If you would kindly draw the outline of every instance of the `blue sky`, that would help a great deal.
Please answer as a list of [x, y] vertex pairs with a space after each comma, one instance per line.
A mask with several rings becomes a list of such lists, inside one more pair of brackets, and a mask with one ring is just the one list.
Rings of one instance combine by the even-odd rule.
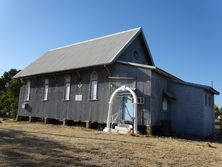
[[[11, 0], [0, 0], [0, 74], [12, 68], [22, 69], [32, 62], [48, 50], [54, 48], [88, 39], [105, 35], [137, 27], [143, 27], [144, 32], [156, 65], [173, 74], [187, 81], [210, 85], [212, 80], [214, 83], [214, 87], [222, 93], [222, 1], [218, 0], [120, 0], [114, 0], [110, 1], [100, 0]], [[222, 96], [216, 96], [216, 104], [222, 105]]]

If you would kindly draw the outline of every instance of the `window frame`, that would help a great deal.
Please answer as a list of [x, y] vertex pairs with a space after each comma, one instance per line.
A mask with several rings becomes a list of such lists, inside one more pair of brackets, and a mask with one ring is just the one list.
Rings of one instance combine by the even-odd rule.
[[70, 75], [66, 75], [65, 77], [64, 90], [64, 101], [70, 101], [71, 89], [71, 79]]
[[23, 101], [30, 101], [31, 85], [31, 81], [29, 80], [27, 80], [25, 90], [25, 100]]
[[94, 71], [90, 74], [90, 78], [89, 93], [89, 100], [93, 101], [98, 100], [98, 73], [95, 71]]
[[168, 98], [167, 97], [163, 97], [162, 104], [162, 110], [165, 112], [169, 111], [168, 110]]
[[211, 95], [208, 95], [208, 104], [210, 108], [212, 103], [211, 101], [212, 99], [211, 100]]
[[[47, 77], [44, 82], [44, 86], [43, 95], [43, 101], [47, 101], [48, 100], [49, 88], [49, 80]], [[46, 92], [47, 92], [47, 93], [46, 94]]]
[[206, 93], [205, 96], [205, 106], [208, 106], [208, 97]]

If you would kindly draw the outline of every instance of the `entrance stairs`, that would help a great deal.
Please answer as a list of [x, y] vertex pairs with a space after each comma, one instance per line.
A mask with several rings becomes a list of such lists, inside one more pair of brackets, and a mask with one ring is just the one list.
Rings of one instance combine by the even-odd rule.
[[131, 133], [133, 129], [133, 126], [130, 124], [118, 124], [117, 127], [116, 125], [114, 129], [111, 129], [111, 131], [112, 133], [125, 134]]

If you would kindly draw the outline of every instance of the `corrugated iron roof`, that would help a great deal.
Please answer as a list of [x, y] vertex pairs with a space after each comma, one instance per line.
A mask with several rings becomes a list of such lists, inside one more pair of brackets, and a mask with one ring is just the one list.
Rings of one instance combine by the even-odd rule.
[[198, 84], [189, 82], [176, 80], [172, 80], [171, 82], [176, 82], [174, 83], [185, 85], [194, 87], [199, 88], [212, 92], [214, 94], [219, 95], [220, 93], [212, 87], [205, 85]]
[[184, 81], [182, 80], [181, 79], [177, 77], [172, 74], [169, 73], [162, 69], [158, 67], [156, 67], [155, 70], [156, 72], [168, 78], [170, 78], [175, 80]]
[[112, 63], [123, 49], [127, 47], [130, 42], [135, 38], [140, 31], [141, 33], [141, 28], [133, 29], [110, 35], [90, 40], [58, 48], [50, 50], [23, 70], [17, 74], [14, 78], [18, 78], [23, 77], [35, 75], [55, 72], [59, 72], [69, 70], [82, 68]]

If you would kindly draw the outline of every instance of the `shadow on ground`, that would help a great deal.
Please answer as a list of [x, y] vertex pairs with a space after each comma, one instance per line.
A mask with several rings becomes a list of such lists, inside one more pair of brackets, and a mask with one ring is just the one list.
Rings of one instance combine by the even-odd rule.
[[[220, 133], [218, 133], [213, 136], [202, 137], [200, 136], [190, 135], [184, 134], [180, 134], [168, 136], [166, 137], [171, 137], [175, 139], [182, 139], [191, 141], [204, 142], [208, 142], [222, 144], [222, 134]], [[164, 137], [166, 136], [156, 135], [159, 137]]]
[[[90, 165], [86, 163], [87, 159], [85, 158], [78, 157], [78, 153], [86, 153], [90, 150], [81, 149], [73, 147], [69, 148], [57, 142], [49, 140], [46, 138], [40, 138], [35, 136], [31, 134], [20, 131], [0, 129], [0, 156], [1, 166], [97, 166], [95, 165]], [[65, 152], [64, 150], [69, 150], [69, 153]]]

